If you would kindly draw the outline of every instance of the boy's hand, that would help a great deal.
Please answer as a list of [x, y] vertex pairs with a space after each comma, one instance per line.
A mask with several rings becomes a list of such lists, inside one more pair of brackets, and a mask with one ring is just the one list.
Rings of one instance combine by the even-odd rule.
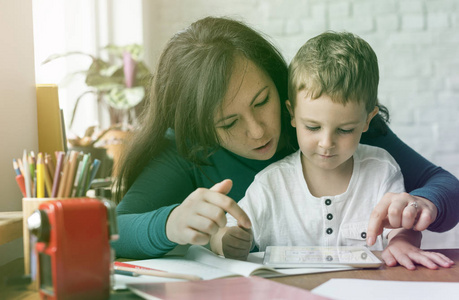
[[253, 239], [253, 235], [251, 229], [244, 229], [237, 226], [227, 228], [227, 229], [222, 238], [222, 250], [225, 257], [228, 258], [240, 260], [246, 260], [251, 248]]
[[[394, 236], [391, 238], [389, 244], [382, 253], [382, 257], [387, 266], [396, 266], [397, 263], [403, 266], [409, 270], [416, 270], [415, 263], [426, 267], [433, 270], [438, 269], [439, 265], [441, 267], [447, 268], [451, 267], [454, 263], [451, 259], [440, 253], [427, 251], [424, 251], [417, 247], [410, 240], [410, 238], [405, 238], [411, 234], [406, 234], [406, 229], [404, 234]], [[421, 233], [412, 231], [416, 235]]]

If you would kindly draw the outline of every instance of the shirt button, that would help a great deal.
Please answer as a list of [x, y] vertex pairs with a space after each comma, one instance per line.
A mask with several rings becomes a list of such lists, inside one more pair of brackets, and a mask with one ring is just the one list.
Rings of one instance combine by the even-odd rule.
[[325, 203], [327, 206], [330, 205], [331, 205], [331, 199], [327, 199], [326, 198]]
[[328, 220], [332, 220], [333, 218], [333, 216], [330, 212], [328, 215], [327, 213], [327, 218]]
[[362, 232], [361, 235], [361, 236], [364, 240], [366, 237], [366, 232]]
[[333, 229], [331, 228], [327, 228], [326, 233], [330, 235], [331, 234], [333, 233]]

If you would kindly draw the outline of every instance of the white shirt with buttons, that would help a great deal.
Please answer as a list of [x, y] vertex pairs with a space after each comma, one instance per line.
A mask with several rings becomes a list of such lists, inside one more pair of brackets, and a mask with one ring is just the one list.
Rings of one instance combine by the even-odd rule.
[[[263, 252], [267, 246], [273, 245], [282, 246], [347, 246], [366, 245], [366, 232], [370, 214], [377, 203], [387, 192], [399, 193], [404, 192], [404, 182], [399, 166], [388, 152], [381, 148], [365, 145], [359, 145], [354, 155], [354, 164], [353, 173], [347, 191], [342, 194], [334, 196], [327, 196], [318, 198], [311, 195], [303, 176], [300, 150], [281, 160], [269, 166], [256, 175], [255, 179], [248, 189], [245, 196], [238, 204], [248, 215], [252, 223], [255, 245]], [[385, 230], [370, 250], [382, 250], [387, 244], [387, 235], [390, 230]], [[236, 226], [237, 222], [231, 215], [227, 214], [228, 221], [227, 226]]]

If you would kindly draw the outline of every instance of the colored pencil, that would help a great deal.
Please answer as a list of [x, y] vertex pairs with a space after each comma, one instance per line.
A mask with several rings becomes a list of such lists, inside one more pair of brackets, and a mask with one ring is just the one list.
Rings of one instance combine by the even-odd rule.
[[35, 167], [35, 163], [34, 159], [30, 156], [28, 156], [28, 161], [30, 172], [31, 180], [34, 181], [35, 179], [35, 173], [36, 169]]
[[23, 175], [17, 175], [16, 178], [15, 178], [18, 185], [20, 189], [23, 196], [23, 197], [27, 197], [25, 186], [25, 183]]
[[118, 262], [114, 262], [114, 269], [117, 270], [127, 271], [135, 273], [142, 275], [154, 276], [159, 277], [170, 278], [190, 280], [193, 281], [201, 280], [203, 279], [195, 275], [186, 274], [178, 273], [173, 273], [161, 270], [138, 266], [126, 263]]
[[21, 171], [20, 170], [16, 159], [13, 159], [13, 168], [16, 174], [17, 175], [21, 175]]
[[53, 184], [52, 179], [50, 175], [49, 170], [46, 165], [46, 163], [44, 163], [43, 171], [44, 175], [45, 189], [46, 193], [46, 197], [51, 197], [52, 191], [52, 186]]
[[69, 174], [69, 162], [68, 164], [70, 154], [68, 152], [65, 156], [63, 164], [62, 175], [59, 185], [57, 196], [58, 198], [64, 197], [64, 195], [65, 183], [67, 182], [67, 178]]
[[24, 197], [33, 198], [42, 198], [49, 197], [53, 198], [60, 197], [79, 197], [84, 196], [95, 178], [101, 163], [97, 158], [92, 163], [91, 153], [78, 152], [73, 150], [68, 152], [60, 151], [56, 151], [57, 163], [55, 167], [51, 154], [39, 152], [36, 158], [33, 150], [28, 153], [25, 148], [22, 158], [13, 158], [13, 168], [16, 175], [16, 180]]
[[36, 164], [37, 176], [37, 198], [44, 198], [45, 194], [44, 187], [44, 179], [45, 181], [43, 157], [42, 152], [38, 153], [37, 166]]
[[133, 272], [118, 270], [114, 270], [114, 273], [120, 275], [135, 277], [137, 277], [141, 275]]
[[65, 153], [61, 151], [60, 150], [57, 154], [57, 163], [53, 179], [53, 184], [52, 193], [51, 197], [56, 197], [58, 193], [59, 186], [61, 179], [61, 172], [63, 167], [64, 161]]
[[69, 197], [71, 196], [72, 188], [74, 181], [76, 171], [79, 160], [80, 153], [76, 151], [71, 151], [71, 152], [69, 160], [70, 167], [69, 165], [69, 170], [66, 182], [65, 183], [64, 193], [64, 197]]
[[54, 163], [50, 154], [46, 154], [45, 157], [45, 165], [48, 170], [48, 175], [49, 173], [52, 183], [53, 181], [55, 172], [55, 168]]
[[22, 159], [20, 158], [18, 158], [17, 161], [19, 168], [20, 171], [23, 176], [25, 172], [24, 173], [24, 168], [22, 163]]
[[76, 172], [74, 179], [71, 195], [71, 197], [75, 197], [77, 196], [78, 188], [79, 179], [81, 175], [83, 163], [81, 158], [78, 163], [77, 171]]
[[24, 171], [24, 175], [23, 173], [24, 178], [26, 193], [26, 195], [29, 199], [32, 195], [31, 182], [30, 169], [28, 163], [27, 150], [24, 150], [23, 157], [22, 162], [23, 160]]
[[91, 155], [92, 154], [88, 153], [84, 155], [82, 163], [84, 163], [83, 164], [79, 180], [78, 185], [76, 196], [79, 197], [84, 196], [86, 192], [85, 189], [87, 184], [86, 184], [88, 177], [89, 168], [91, 163]]
[[90, 174], [90, 175], [87, 186], [86, 187], [86, 191], [88, 190], [91, 184], [95, 177], [100, 166], [100, 160], [96, 159], [95, 158], [91, 167]]

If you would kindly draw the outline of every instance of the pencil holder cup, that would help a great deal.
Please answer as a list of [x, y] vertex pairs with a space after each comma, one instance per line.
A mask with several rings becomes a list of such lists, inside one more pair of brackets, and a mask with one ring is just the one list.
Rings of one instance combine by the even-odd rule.
[[23, 224], [23, 237], [24, 259], [24, 269], [25, 275], [31, 275], [31, 253], [34, 252], [30, 250], [33, 245], [30, 244], [30, 234], [28, 228], [27, 220], [30, 215], [36, 210], [37, 210], [40, 204], [46, 202], [54, 200], [60, 200], [73, 199], [71, 198], [22, 198]]

